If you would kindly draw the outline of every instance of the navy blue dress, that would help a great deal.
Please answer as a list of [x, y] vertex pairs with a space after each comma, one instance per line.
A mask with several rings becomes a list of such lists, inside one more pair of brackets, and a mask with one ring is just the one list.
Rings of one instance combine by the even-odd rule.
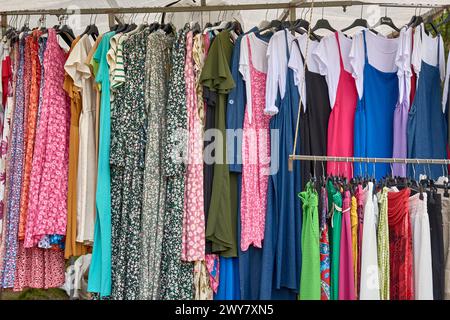
[[[299, 103], [299, 94], [294, 82], [293, 70], [288, 69], [286, 90], [283, 100], [278, 92], [277, 106], [280, 112], [271, 118], [270, 130], [279, 130], [278, 141], [271, 140], [271, 145], [278, 144], [279, 156], [278, 170], [269, 177], [265, 234], [262, 252], [261, 271], [260, 299], [265, 300], [295, 300], [299, 292], [301, 268], [301, 201], [297, 195], [301, 190], [300, 161], [295, 161], [292, 173], [288, 169], [288, 159], [293, 150]], [[287, 30], [285, 30], [285, 38], [287, 43]], [[286, 54], [289, 60], [288, 48]], [[277, 158], [271, 157], [272, 162]], [[278, 150], [276, 146], [271, 150]], [[276, 168], [277, 164], [271, 167]], [[300, 150], [298, 145], [296, 150]]]

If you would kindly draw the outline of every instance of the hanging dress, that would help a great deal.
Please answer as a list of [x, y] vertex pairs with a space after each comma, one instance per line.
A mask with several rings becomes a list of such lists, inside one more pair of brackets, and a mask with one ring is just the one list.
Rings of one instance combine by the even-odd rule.
[[114, 103], [111, 103], [111, 150], [110, 154], [111, 184], [112, 252], [112, 298], [116, 300], [135, 300], [139, 298], [139, 288], [142, 283], [138, 273], [146, 268], [139, 260], [145, 255], [141, 250], [141, 241], [144, 236], [141, 232], [142, 196], [144, 167], [143, 163], [145, 148], [145, 123], [146, 119], [145, 106], [145, 90], [146, 79], [142, 74], [145, 69], [145, 64], [148, 32], [144, 31], [130, 36], [123, 43], [123, 60], [126, 80], [120, 88], [114, 95]]
[[[241, 216], [241, 250], [246, 251], [250, 245], [261, 249], [264, 236], [264, 231], [266, 210], [267, 186], [269, 173], [268, 160], [270, 156], [270, 146], [269, 125], [270, 117], [264, 113], [266, 80], [267, 75], [265, 71], [259, 70], [255, 67], [253, 57], [257, 58], [252, 48], [252, 42], [259, 41], [266, 49], [267, 43], [257, 38], [254, 33], [245, 36], [243, 45], [248, 47], [248, 66], [250, 78], [245, 80], [247, 82], [246, 87], [250, 86], [251, 105], [247, 104], [245, 111], [243, 126], [242, 155], [243, 162], [242, 167]], [[266, 56], [266, 51], [261, 52]]]
[[9, 178], [8, 190], [5, 199], [7, 199], [5, 207], [5, 216], [7, 223], [7, 227], [4, 236], [6, 240], [3, 255], [2, 288], [13, 288], [14, 282], [18, 244], [18, 238], [20, 194], [22, 177], [22, 173], [24, 150], [23, 151], [24, 143], [23, 138], [24, 132], [24, 55], [25, 38], [19, 40], [18, 52], [19, 50], [16, 83], [14, 112], [12, 121], [11, 144], [11, 153], [8, 164]]
[[[140, 163], [145, 166], [144, 175], [143, 203], [141, 225], [141, 234], [136, 236], [141, 237], [140, 258], [141, 263], [139, 277], [139, 299], [160, 299], [161, 292], [160, 290], [162, 247], [167, 196], [167, 180], [164, 174], [164, 164], [165, 140], [167, 125], [167, 82], [168, 78], [170, 50], [172, 46], [173, 36], [166, 34], [162, 29], [148, 35], [147, 45], [145, 101], [147, 118], [145, 161]], [[139, 77], [139, 71], [136, 67], [136, 77]], [[139, 254], [138, 247], [135, 254]]]
[[364, 190], [365, 197], [364, 214], [364, 221], [362, 232], [361, 261], [360, 292], [359, 296], [360, 300], [380, 300], [379, 279], [377, 244], [377, 231], [376, 226], [377, 222], [376, 217], [378, 214], [375, 209], [375, 201], [377, 201], [376, 197], [374, 194], [374, 186], [373, 182], [369, 182], [367, 187]]
[[[355, 81], [351, 73], [345, 70], [342, 54], [342, 50], [339, 38], [339, 32], [335, 32], [335, 36], [339, 51], [340, 71], [335, 103], [329, 118], [328, 129], [328, 135], [327, 156], [353, 157], [354, 130], [354, 123], [357, 98], [357, 93]], [[327, 163], [327, 173], [330, 175], [341, 175], [349, 179], [353, 178], [352, 163], [332, 162]]]
[[390, 296], [390, 259], [389, 236], [388, 213], [388, 188], [383, 188], [383, 190], [378, 193], [379, 211], [379, 215], [377, 235], [378, 253], [378, 262], [380, 285], [380, 300], [389, 300]]
[[185, 76], [186, 86], [186, 105], [188, 116], [188, 129], [187, 160], [184, 202], [183, 225], [182, 252], [182, 260], [188, 262], [205, 261], [205, 224], [203, 184], [203, 128], [197, 107], [198, 104], [196, 92], [196, 77], [194, 69], [193, 46], [194, 46], [193, 31], [187, 32], [186, 41]]
[[[438, 44], [437, 55], [438, 66], [434, 66], [427, 63], [422, 59], [416, 94], [409, 113], [408, 124], [408, 158], [437, 159], [447, 159], [447, 123], [444, 112], [442, 109], [442, 100], [440, 72], [439, 67], [440, 55], [445, 54], [440, 51]], [[415, 172], [426, 172], [430, 179], [437, 179], [442, 173], [442, 166], [438, 165], [423, 165], [417, 164], [414, 169], [411, 164], [408, 167], [408, 175], [412, 177]], [[424, 38], [423, 31], [423, 27], [420, 31], [420, 36]], [[436, 40], [440, 41], [440, 35]]]
[[[18, 253], [15, 276], [14, 291], [21, 291], [27, 288], [45, 289], [52, 288], [57, 288], [64, 284], [65, 278], [65, 265], [64, 254], [62, 250], [43, 249], [35, 247], [31, 248], [25, 248], [23, 241], [19, 241]], [[38, 111], [42, 104], [43, 99], [40, 93], [44, 85], [44, 81], [40, 81], [44, 78], [44, 66], [43, 61], [46, 44], [46, 39], [37, 37], [31, 44], [31, 62], [32, 60], [30, 102], [28, 115], [31, 116], [35, 110], [35, 120], [30, 119], [30, 122], [34, 123], [34, 128], [29, 127], [28, 135], [29, 143], [26, 148], [30, 148], [30, 144], [34, 144], [34, 133], [39, 125], [38, 116]], [[29, 193], [25, 197], [27, 201], [26, 206], [28, 209], [28, 203]]]
[[345, 191], [344, 195], [342, 211], [342, 223], [340, 247], [339, 274], [339, 300], [356, 300], [356, 295], [354, 281], [354, 276], [353, 255], [352, 248], [353, 244], [352, 239], [352, 229], [350, 213], [351, 209], [351, 198], [350, 191]]
[[328, 200], [327, 191], [325, 187], [321, 187], [321, 197], [322, 207], [320, 219], [320, 260], [321, 282], [321, 300], [330, 300], [330, 252], [328, 226]]
[[358, 297], [358, 254], [359, 256], [358, 247], [358, 203], [357, 199], [356, 194], [351, 197], [351, 210], [350, 217], [351, 223], [352, 245], [353, 267], [355, 294], [355, 299], [359, 298]]
[[70, 98], [70, 108], [71, 112], [70, 123], [69, 160], [68, 189], [68, 215], [67, 232], [65, 244], [65, 258], [68, 259], [73, 256], [80, 256], [87, 253], [87, 247], [76, 241], [77, 235], [77, 203], [78, 199], [77, 190], [77, 184], [79, 149], [79, 131], [80, 133], [79, 123], [80, 115], [82, 107], [81, 92], [74, 84], [75, 77], [74, 70], [74, 57], [72, 56], [73, 50], [79, 41], [80, 37], [77, 37], [72, 43], [71, 48], [68, 54], [69, 57], [65, 65], [65, 73], [64, 88]]
[[110, 84], [109, 69], [105, 54], [109, 51], [109, 40], [116, 32], [105, 33], [93, 57], [93, 59], [98, 66], [98, 70], [96, 74], [96, 82], [100, 84], [101, 96], [101, 105], [100, 120], [98, 169], [97, 178], [96, 201], [96, 217], [94, 233], [94, 243], [91, 264], [89, 272], [88, 292], [99, 293], [101, 297], [106, 297], [111, 295], [111, 186], [110, 163], [111, 120], [110, 99]]
[[[299, 292], [301, 269], [301, 236], [302, 232], [301, 201], [296, 195], [301, 192], [300, 171], [300, 165], [298, 161], [293, 163], [293, 171], [288, 171], [288, 158], [293, 149], [298, 112], [299, 98], [298, 90], [295, 86], [293, 71], [287, 68], [285, 93], [279, 91], [281, 86], [277, 86], [277, 96], [276, 105], [277, 111], [272, 117], [270, 122], [272, 151], [280, 152], [278, 156], [271, 156], [271, 168], [279, 168], [269, 178], [267, 213], [266, 218], [264, 241], [261, 263], [260, 299], [266, 300], [275, 299], [295, 299]], [[288, 43], [289, 31], [283, 30], [273, 36], [271, 41], [278, 39], [284, 41], [285, 52], [288, 62], [290, 44]], [[278, 135], [272, 136], [272, 130], [278, 130]], [[266, 105], [266, 111], [271, 107]]]
[[165, 173], [167, 180], [167, 195], [166, 216], [164, 230], [161, 263], [161, 300], [191, 300], [193, 296], [193, 264], [189, 262], [183, 262], [181, 258], [183, 218], [185, 186], [185, 166], [182, 160], [183, 140], [176, 134], [181, 130], [187, 130], [187, 119], [185, 81], [185, 62], [186, 28], [178, 32], [176, 39], [173, 43], [171, 59], [172, 67], [168, 83], [167, 118], [167, 125], [164, 161]]
[[432, 260], [431, 245], [430, 226], [427, 205], [427, 201], [428, 197], [427, 193], [423, 193], [421, 200], [420, 192], [409, 198], [409, 214], [411, 221], [413, 251], [412, 255], [414, 260], [413, 264], [414, 292], [414, 300], [433, 300], [433, 275]]
[[390, 251], [390, 300], [414, 300], [413, 266], [413, 253], [412, 234], [408, 203], [410, 193], [410, 189], [405, 189], [399, 192], [388, 192], [388, 212]]
[[303, 220], [302, 231], [302, 264], [300, 286], [300, 292], [299, 296], [300, 300], [321, 300], [321, 283], [320, 260], [319, 235], [318, 202], [318, 195], [311, 182], [307, 184], [306, 190], [300, 193], [299, 196], [302, 201]]
[[331, 234], [330, 240], [331, 256], [331, 293], [330, 300], [339, 300], [339, 285], [340, 263], [340, 256], [342, 224], [342, 196], [340, 192], [336, 188], [331, 180], [328, 180], [327, 184], [328, 198], [328, 208], [331, 215], [331, 228], [329, 231]]
[[427, 208], [430, 226], [431, 244], [432, 263], [433, 285], [433, 300], [444, 300], [445, 276], [445, 259], [444, 246], [443, 213], [445, 214], [443, 202], [447, 200], [442, 200], [444, 196], [434, 191], [428, 192], [428, 197]]
[[[308, 66], [306, 66], [304, 81], [304, 85], [306, 89], [306, 107], [304, 104], [301, 110], [300, 121], [299, 125], [300, 129], [300, 155], [310, 155], [323, 156], [327, 155], [327, 136], [328, 126], [331, 110], [327, 83], [325, 77], [317, 73], [310, 71]], [[311, 176], [326, 176], [326, 172], [323, 172], [323, 166], [317, 162], [302, 161], [301, 166], [302, 187], [304, 189]], [[302, 52], [298, 39], [293, 42], [295, 42], [301, 57], [302, 65], [307, 62]], [[301, 82], [297, 85], [301, 86]]]
[[[397, 72], [383, 72], [377, 69], [369, 63], [366, 36], [367, 30], [362, 31], [364, 46], [364, 54], [365, 60], [364, 69], [363, 94], [361, 99], [359, 99], [355, 115], [355, 128], [354, 157], [372, 157], [391, 158], [393, 149], [393, 120], [395, 108], [398, 98], [398, 81]], [[362, 171], [360, 166], [355, 166], [355, 175], [360, 176], [366, 174], [373, 176], [377, 179], [381, 179], [389, 173], [390, 169], [389, 164], [382, 164], [378, 163], [368, 167], [366, 172]]]

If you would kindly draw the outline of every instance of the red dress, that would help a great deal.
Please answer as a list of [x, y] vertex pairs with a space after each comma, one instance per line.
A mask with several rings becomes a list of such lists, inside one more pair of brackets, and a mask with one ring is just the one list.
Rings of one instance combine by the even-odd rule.
[[390, 298], [393, 300], [414, 300], [413, 275], [412, 265], [413, 261], [412, 248], [412, 232], [409, 214], [409, 207], [408, 203], [410, 194], [410, 189], [405, 189], [399, 192], [388, 192], [388, 217], [389, 231], [390, 253]]

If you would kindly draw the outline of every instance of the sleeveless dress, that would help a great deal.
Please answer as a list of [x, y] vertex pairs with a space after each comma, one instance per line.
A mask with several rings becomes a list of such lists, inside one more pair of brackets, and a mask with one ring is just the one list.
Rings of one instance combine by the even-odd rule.
[[[340, 73], [336, 96], [336, 101], [329, 118], [328, 129], [328, 138], [327, 155], [332, 156], [353, 157], [354, 127], [354, 123], [357, 98], [357, 93], [355, 81], [351, 73], [345, 70], [342, 55], [338, 31], [335, 35], [339, 50], [340, 64]], [[330, 175], [341, 175], [349, 179], [353, 178], [352, 163], [332, 162], [327, 163], [327, 173]]]
[[[395, 107], [398, 99], [398, 79], [397, 72], [383, 72], [377, 69], [369, 63], [368, 56], [366, 38], [366, 31], [363, 31], [365, 58], [364, 73], [363, 96], [358, 102], [355, 117], [355, 128], [354, 157], [372, 157], [391, 158], [393, 149], [393, 124]], [[361, 166], [355, 166], [355, 176], [365, 175], [374, 176], [377, 180], [382, 178], [390, 172], [390, 164], [376, 164], [367, 166], [367, 170], [363, 170]]]
[[[442, 109], [442, 94], [440, 89], [441, 85], [439, 66], [433, 66], [422, 60], [422, 64], [417, 87], [416, 94], [409, 113], [408, 126], [408, 158], [439, 159], [447, 159], [447, 123], [445, 115]], [[411, 178], [415, 172], [425, 172], [430, 178], [435, 179], [442, 175], [443, 169], [441, 165], [435, 165], [419, 164], [421, 165], [408, 166], [408, 173]], [[438, 45], [437, 56], [437, 61], [440, 61], [439, 57], [441, 53]], [[423, 32], [421, 28], [421, 37]]]
[[[306, 66], [305, 75], [305, 81], [307, 101], [307, 107], [303, 106], [301, 110], [300, 121], [300, 154], [305, 155], [325, 156], [327, 153], [327, 136], [328, 126], [331, 110], [327, 83], [325, 76], [312, 72]], [[319, 176], [326, 175], [321, 164], [317, 162], [301, 161], [301, 166], [302, 188], [304, 189], [307, 183], [312, 175]], [[298, 41], [294, 40], [297, 45], [304, 65], [306, 63]]]
[[243, 45], [248, 45], [252, 107], [246, 107], [243, 128], [242, 156], [243, 160], [242, 171], [241, 214], [241, 250], [246, 251], [250, 245], [261, 248], [264, 237], [264, 232], [266, 209], [267, 189], [269, 169], [267, 161], [270, 156], [270, 148], [269, 125], [270, 117], [264, 114], [266, 79], [266, 73], [257, 70], [254, 65], [250, 39], [248, 36], [243, 39], [248, 40]]

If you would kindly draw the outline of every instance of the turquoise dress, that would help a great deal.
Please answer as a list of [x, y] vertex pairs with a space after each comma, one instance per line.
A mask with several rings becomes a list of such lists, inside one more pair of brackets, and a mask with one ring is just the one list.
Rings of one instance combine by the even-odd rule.
[[110, 46], [110, 39], [116, 32], [109, 32], [104, 35], [93, 57], [99, 66], [95, 81], [100, 84], [101, 88], [100, 126], [99, 141], [98, 170], [96, 198], [96, 217], [94, 235], [94, 242], [91, 266], [89, 272], [88, 291], [94, 293], [99, 293], [102, 298], [111, 295], [111, 199], [110, 168], [109, 164], [110, 152], [110, 137], [111, 133], [110, 116], [110, 86], [109, 67], [106, 56]]

